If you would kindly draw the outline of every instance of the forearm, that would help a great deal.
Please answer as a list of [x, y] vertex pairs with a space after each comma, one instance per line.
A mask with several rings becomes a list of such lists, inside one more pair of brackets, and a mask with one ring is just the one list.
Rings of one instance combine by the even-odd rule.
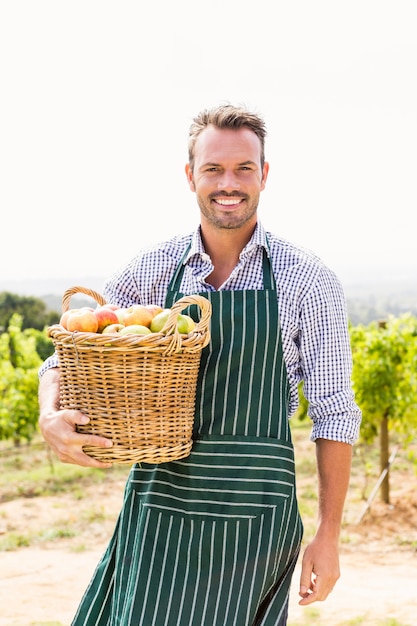
[[59, 368], [50, 368], [41, 377], [39, 383], [39, 388], [38, 392], [40, 412], [40, 423], [42, 422], [46, 415], [56, 411], [59, 409], [59, 396], [60, 374]]
[[340, 575], [339, 560], [339, 539], [344, 506], [350, 476], [352, 453], [352, 445], [325, 439], [317, 439], [316, 444], [319, 501], [318, 512], [318, 524], [315, 536], [304, 552], [300, 582], [300, 604], [306, 605], [319, 600], [324, 600], [332, 590]]
[[348, 444], [325, 439], [317, 439], [316, 448], [318, 479], [318, 532], [325, 532], [326, 536], [338, 540], [340, 532], [344, 506], [350, 478], [352, 455], [352, 446]]

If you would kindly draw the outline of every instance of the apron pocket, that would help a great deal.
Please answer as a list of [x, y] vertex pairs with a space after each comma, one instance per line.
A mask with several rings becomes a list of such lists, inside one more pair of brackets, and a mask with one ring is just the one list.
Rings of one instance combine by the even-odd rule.
[[[134, 607], [128, 608], [135, 624], [176, 626], [180, 624], [207, 626], [230, 624], [250, 625], [263, 598], [276, 580], [284, 547], [280, 546], [281, 528], [286, 518], [288, 498], [283, 498], [278, 506], [253, 507], [244, 514], [240, 511], [234, 514], [235, 506], [230, 507], [230, 511], [221, 515], [183, 511], [163, 506], [136, 503], [133, 507], [141, 512], [139, 522], [141, 541], [133, 545], [137, 554], [132, 555], [137, 569], [133, 579], [126, 570], [130, 583], [129, 598], [134, 599]], [[133, 492], [132, 497], [139, 500], [139, 495]]]

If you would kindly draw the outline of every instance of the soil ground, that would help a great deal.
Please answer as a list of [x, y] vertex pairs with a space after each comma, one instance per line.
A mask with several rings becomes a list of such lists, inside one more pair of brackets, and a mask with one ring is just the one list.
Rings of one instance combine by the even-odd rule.
[[[27, 544], [0, 551], [0, 626], [69, 626], [82, 594], [111, 535], [122, 500], [125, 475], [118, 472], [99, 484], [83, 487], [82, 494], [73, 490], [55, 495], [17, 498], [0, 504], [0, 538], [25, 536], [31, 538]], [[326, 602], [303, 607], [298, 606], [297, 591], [300, 567], [296, 572], [291, 596], [289, 626], [417, 626], [417, 493], [414, 469], [402, 463], [392, 478], [391, 504], [387, 506], [377, 498], [359, 524], [358, 518], [364, 509], [364, 500], [358, 500], [354, 484], [348, 496], [341, 540], [341, 578]], [[299, 499], [307, 498], [307, 486], [299, 486]], [[311, 533], [307, 523], [306, 534]]]

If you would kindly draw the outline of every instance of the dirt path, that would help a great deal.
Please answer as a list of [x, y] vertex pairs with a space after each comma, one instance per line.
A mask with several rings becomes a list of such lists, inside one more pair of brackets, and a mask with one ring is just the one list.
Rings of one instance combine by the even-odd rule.
[[[56, 548], [52, 549], [32, 548], [2, 554], [0, 583], [1, 609], [0, 625], [5, 626], [28, 626], [39, 623], [52, 625], [56, 622], [69, 626], [79, 601], [101, 554], [103, 546], [80, 553], [74, 553], [65, 549]], [[325, 603], [316, 604], [307, 609], [299, 606], [297, 597], [298, 567], [294, 582], [290, 610], [290, 621], [308, 625], [319, 612], [321, 620], [312, 622], [318, 624], [335, 625], [347, 620], [362, 619], [358, 624], [369, 626], [376, 620], [391, 618], [410, 626], [417, 626], [417, 556], [388, 554], [381, 560], [363, 553], [353, 554], [343, 554], [341, 559], [342, 577], [329, 598]]]

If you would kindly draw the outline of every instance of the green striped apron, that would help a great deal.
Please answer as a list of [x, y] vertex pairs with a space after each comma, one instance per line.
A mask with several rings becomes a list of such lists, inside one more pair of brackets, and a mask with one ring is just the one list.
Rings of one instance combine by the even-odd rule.
[[[289, 388], [283, 356], [275, 283], [270, 262], [264, 253], [264, 291], [220, 291], [203, 293], [212, 303], [211, 342], [203, 351], [198, 380], [192, 452], [186, 459], [158, 465], [133, 466], [127, 482], [124, 502], [113, 537], [83, 598], [71, 626], [285, 626], [287, 619], [289, 589], [302, 538], [302, 526], [296, 501], [294, 459], [288, 420]], [[181, 261], [172, 280], [166, 302], [168, 307], [182, 295], [180, 288], [184, 267]]]

